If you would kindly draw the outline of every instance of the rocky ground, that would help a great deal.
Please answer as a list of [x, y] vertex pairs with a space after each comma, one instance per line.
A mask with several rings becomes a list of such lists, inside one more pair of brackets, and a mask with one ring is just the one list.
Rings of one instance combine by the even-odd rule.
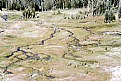
[[121, 25], [119, 21], [115, 22], [110, 23], [112, 24], [104, 23], [103, 22], [103, 16], [95, 17], [85, 17], [87, 18], [82, 20], [80, 19], [64, 19], [64, 15], [69, 16], [71, 14], [75, 15], [79, 9], [77, 10], [71, 10], [61, 11], [61, 14], [57, 14], [51, 11], [45, 12], [37, 12], [40, 16], [41, 17], [32, 19], [24, 20], [26, 19], [21, 19], [21, 12], [10, 11], [0, 12], [0, 16], [4, 13], [8, 14], [8, 16], [9, 16], [7, 21], [4, 21], [1, 17], [0, 22], [0, 80], [3, 81], [121, 81], [121, 65], [120, 67], [121, 61], [121, 45]]

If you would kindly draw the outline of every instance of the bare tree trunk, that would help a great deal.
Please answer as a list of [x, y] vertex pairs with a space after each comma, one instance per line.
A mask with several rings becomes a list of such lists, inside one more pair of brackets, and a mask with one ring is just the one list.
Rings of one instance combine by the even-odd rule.
[[121, 4], [121, 0], [119, 2], [118, 10], [118, 14], [120, 12]]
[[121, 0], [119, 2], [118, 13], [118, 19], [120, 19], [121, 17]]
[[63, 4], [62, 9], [66, 8], [65, 7], [65, 2], [66, 1], [62, 0], [62, 6]]
[[93, 16], [94, 7], [93, 9], [94, 4], [94, 1], [92, 0], [92, 14]]
[[90, 0], [88, 0], [88, 13], [90, 10]]
[[119, 9], [121, 6], [121, 0], [119, 2]]
[[6, 8], [8, 11], [8, 2], [6, 0]]

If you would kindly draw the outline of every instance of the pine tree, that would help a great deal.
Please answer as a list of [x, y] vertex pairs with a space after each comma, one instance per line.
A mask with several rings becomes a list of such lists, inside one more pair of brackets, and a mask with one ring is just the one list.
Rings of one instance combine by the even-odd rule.
[[0, 0], [0, 9], [2, 12], [2, 2]]
[[120, 20], [121, 16], [121, 0], [120, 0], [119, 4], [118, 13], [118, 17]]

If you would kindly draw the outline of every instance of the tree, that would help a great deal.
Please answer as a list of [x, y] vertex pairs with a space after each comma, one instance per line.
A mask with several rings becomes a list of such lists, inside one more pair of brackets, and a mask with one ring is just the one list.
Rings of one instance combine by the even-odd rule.
[[106, 10], [105, 15], [105, 17], [104, 22], [109, 23], [114, 20], [115, 20], [115, 16], [112, 11], [112, 9], [110, 10]]
[[120, 0], [119, 4], [118, 13], [118, 17], [120, 20], [121, 16], [121, 0]]
[[52, 5], [53, 5], [51, 0], [44, 0], [44, 6], [45, 10], [51, 10], [52, 9]]
[[73, 0], [71, 2], [71, 8], [75, 8], [76, 6], [76, 2], [77, 1]]
[[109, 22], [109, 11], [107, 9], [105, 12], [105, 16], [104, 21], [105, 23]]
[[0, 0], [0, 9], [2, 12], [2, 2]]

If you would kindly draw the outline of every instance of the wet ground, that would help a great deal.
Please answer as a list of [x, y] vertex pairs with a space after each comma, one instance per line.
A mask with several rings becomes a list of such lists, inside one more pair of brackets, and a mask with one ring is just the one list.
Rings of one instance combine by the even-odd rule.
[[[13, 19], [11, 15], [7, 22], [1, 19], [0, 26], [0, 79], [4, 81], [14, 81], [12, 80], [21, 81], [75, 81], [120, 81], [121, 79], [120, 75], [121, 52], [120, 54], [121, 46], [121, 26], [120, 22], [113, 22], [110, 24], [104, 24], [101, 17], [92, 18], [94, 17], [87, 17], [87, 18], [83, 20], [65, 19], [63, 18], [63, 14], [64, 14], [71, 11], [62, 11], [62, 14], [58, 15], [53, 15], [52, 11], [48, 12], [40, 13], [40, 18], [38, 18], [26, 20], [18, 18], [21, 13], [17, 14], [15, 12], [11, 12], [11, 14], [16, 14]], [[98, 22], [95, 22], [97, 18]]]

